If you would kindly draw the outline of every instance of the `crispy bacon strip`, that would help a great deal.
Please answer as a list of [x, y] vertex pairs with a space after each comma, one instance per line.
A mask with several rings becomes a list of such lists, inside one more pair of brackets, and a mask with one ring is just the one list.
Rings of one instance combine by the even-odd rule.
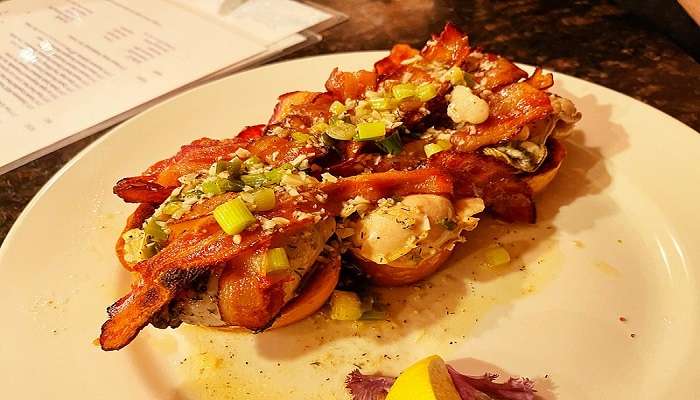
[[433, 35], [432, 40], [421, 50], [421, 54], [426, 61], [431, 62], [436, 62], [451, 65], [460, 65], [469, 54], [470, 50], [468, 37], [452, 23], [448, 22], [438, 36]]
[[326, 154], [326, 149], [322, 147], [310, 146], [301, 146], [288, 137], [282, 137], [270, 135], [264, 136], [251, 144], [247, 148], [250, 152], [271, 165], [277, 166], [294, 160], [301, 155], [305, 156], [309, 161]]
[[157, 176], [156, 182], [164, 186], [178, 186], [177, 178], [185, 174], [193, 172], [203, 168], [206, 168], [219, 158], [230, 158], [232, 153], [241, 147], [243, 147], [255, 139], [262, 136], [264, 125], [256, 125], [244, 128], [235, 138], [219, 140], [204, 138], [196, 140], [189, 144], [182, 147], [180, 151], [174, 156], [168, 159], [158, 162], [147, 169], [142, 175], [149, 176]]
[[552, 73], [543, 73], [543, 70], [538, 66], [533, 73], [525, 82], [536, 88], [540, 90], [545, 90], [553, 86], [554, 83]]
[[354, 72], [342, 72], [336, 67], [332, 72], [325, 84], [325, 89], [337, 99], [344, 102], [347, 99], [356, 99], [361, 98], [368, 89], [375, 90], [378, 77], [374, 71], [370, 71], [362, 70]]
[[208, 167], [219, 158], [229, 158], [238, 149], [246, 146], [252, 141], [262, 135], [263, 124], [244, 128], [236, 138], [219, 140], [204, 138], [196, 140], [189, 144], [182, 146], [179, 152], [173, 157], [157, 162], [151, 166], [140, 176], [121, 179], [115, 186], [113, 192], [127, 202], [159, 204], [167, 198], [175, 187], [179, 186], [178, 178], [182, 176]]
[[383, 77], [392, 75], [396, 70], [402, 67], [401, 62], [419, 54], [419, 51], [406, 44], [397, 44], [392, 47], [390, 55], [378, 61], [374, 65], [374, 69], [380, 78], [380, 80], [384, 80]]
[[[455, 25], [449, 22], [438, 36], [433, 35], [433, 40], [427, 43], [420, 52], [405, 44], [398, 44], [393, 47], [390, 55], [375, 63], [374, 67], [381, 83], [390, 79], [397, 79], [406, 74], [410, 74], [409, 82], [418, 83], [433, 80], [428, 71], [430, 63], [439, 63], [444, 64], [446, 68], [456, 65], [460, 65], [469, 57], [470, 49], [468, 39]], [[422, 60], [406, 65], [400, 63], [418, 54], [422, 56]]]
[[199, 229], [186, 231], [172, 239], [165, 248], [153, 257], [134, 266], [134, 270], [140, 273], [141, 279], [131, 291], [108, 309], [110, 319], [103, 324], [100, 343], [104, 350], [116, 350], [128, 344], [149, 321], [156, 312], [173, 299], [175, 295], [200, 274], [230, 260], [247, 251], [253, 251], [265, 248], [279, 236], [289, 235], [312, 223], [313, 219], [296, 220], [292, 215], [295, 210], [313, 211], [318, 208], [311, 195], [304, 201], [287, 199], [276, 209], [264, 215], [270, 217], [279, 216], [289, 219], [291, 223], [283, 226], [272, 234], [266, 233], [259, 227], [255, 230], [241, 232], [241, 243], [234, 243], [233, 238], [222, 231], [212, 216], [204, 216]]
[[440, 168], [451, 175], [455, 185], [455, 198], [474, 197], [481, 197], [491, 213], [499, 218], [509, 222], [520, 222], [535, 223], [536, 211], [530, 187], [523, 181], [517, 177], [515, 169], [493, 158], [477, 153], [465, 153], [454, 151], [443, 151], [431, 157], [428, 161], [427, 165], [434, 168]]
[[317, 147], [301, 147], [288, 137], [268, 136], [261, 136], [263, 125], [245, 128], [235, 139], [216, 140], [210, 139], [199, 139], [183, 147], [177, 155], [169, 159], [158, 162], [152, 166], [141, 176], [124, 178], [117, 182], [113, 191], [126, 202], [159, 204], [166, 200], [174, 189], [180, 185], [178, 178], [184, 175], [206, 169], [213, 163], [219, 159], [230, 159], [238, 148], [244, 148], [271, 165], [278, 165], [295, 160], [300, 154], [311, 160], [325, 154], [325, 148]]
[[[263, 246], [269, 239], [268, 235], [263, 235], [259, 232], [247, 233], [240, 244], [235, 244], [231, 237], [220, 230], [213, 232], [199, 231], [181, 235], [153, 258], [144, 261], [136, 266], [143, 276], [131, 292], [108, 308], [109, 320], [102, 325], [102, 332], [100, 336], [100, 343], [103, 350], [117, 350], [128, 344], [159, 310], [174, 298], [176, 293], [207, 269], [235, 256], [255, 246]], [[210, 229], [217, 229], [212, 224]]]
[[382, 198], [397, 196], [404, 196], [418, 193], [452, 195], [453, 187], [451, 178], [441, 169], [433, 168], [426, 168], [412, 171], [393, 171], [355, 176], [343, 179], [335, 183], [328, 183], [320, 186], [319, 189], [325, 192], [328, 196], [326, 207], [333, 215], [339, 213], [342, 208], [342, 202], [360, 195], [369, 201], [374, 202]]
[[310, 127], [314, 118], [325, 118], [329, 116], [329, 110], [330, 104], [336, 99], [333, 95], [328, 93], [299, 91], [284, 94], [278, 97], [278, 102], [275, 107], [273, 114], [268, 122], [268, 126], [273, 126], [277, 124], [281, 124], [293, 128]]
[[481, 87], [492, 91], [502, 87], [516, 82], [527, 77], [527, 73], [518, 67], [506, 58], [492, 54], [484, 54], [474, 75], [476, 81]]
[[121, 179], [114, 185], [113, 192], [127, 203], [137, 203], [160, 204], [169, 196], [172, 191], [173, 187], [169, 187], [161, 185], [155, 182], [156, 177], [150, 176], [127, 177]]
[[518, 82], [502, 88], [489, 99], [490, 114], [488, 119], [483, 123], [476, 126], [476, 132], [471, 135], [469, 130], [463, 130], [455, 134], [452, 138], [452, 142], [460, 151], [471, 152], [481, 147], [507, 141], [516, 136], [525, 125], [549, 116], [553, 111], [548, 95], [525, 82]]

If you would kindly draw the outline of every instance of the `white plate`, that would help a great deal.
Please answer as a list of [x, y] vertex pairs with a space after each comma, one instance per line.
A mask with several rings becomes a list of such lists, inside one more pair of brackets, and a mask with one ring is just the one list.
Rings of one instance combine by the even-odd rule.
[[[17, 221], [0, 252], [0, 303], [4, 304], [0, 349], [2, 398], [15, 399], [255, 399], [259, 398], [314, 399], [345, 398], [341, 379], [357, 364], [366, 372], [396, 372], [423, 355], [438, 353], [462, 370], [473, 373], [493, 370], [534, 377], [543, 399], [700, 399], [696, 379], [700, 374], [698, 270], [700, 263], [698, 200], [700, 134], [659, 111], [611, 90], [572, 77], [557, 75], [554, 91], [572, 99], [585, 116], [568, 142], [569, 155], [558, 177], [538, 201], [540, 220], [536, 226], [506, 226], [485, 220], [446, 268], [422, 286], [382, 292], [383, 300], [392, 303], [393, 322], [355, 323], [330, 322], [318, 317], [285, 329], [255, 335], [189, 327], [172, 330], [147, 329], [123, 351], [104, 353], [94, 344], [107, 307], [128, 288], [129, 275], [119, 267], [112, 246], [132, 207], [111, 194], [112, 184], [122, 177], [134, 175], [156, 160], [172, 155], [181, 145], [199, 137], [229, 137], [245, 125], [266, 121], [278, 94], [297, 89], [319, 89], [332, 67], [352, 70], [369, 66], [383, 53], [371, 52], [309, 58], [272, 65], [243, 73], [187, 92], [126, 122], [90, 146], [67, 165], [41, 190]], [[505, 243], [515, 258], [510, 266], [488, 271], [478, 266], [476, 253], [495, 240]]]

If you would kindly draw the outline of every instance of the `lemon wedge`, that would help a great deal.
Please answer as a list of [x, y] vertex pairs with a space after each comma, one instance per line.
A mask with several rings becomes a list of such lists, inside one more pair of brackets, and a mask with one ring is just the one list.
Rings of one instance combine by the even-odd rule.
[[421, 360], [409, 367], [401, 373], [395, 382], [391, 387], [385, 400], [461, 400], [461, 399], [453, 383], [443, 359], [436, 355], [434, 355]]

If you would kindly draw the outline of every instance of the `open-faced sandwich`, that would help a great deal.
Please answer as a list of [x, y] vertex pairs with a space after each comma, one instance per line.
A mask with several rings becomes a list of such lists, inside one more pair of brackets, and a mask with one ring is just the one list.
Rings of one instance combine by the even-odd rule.
[[185, 146], [175, 156], [155, 163], [139, 176], [123, 179], [115, 185], [115, 193], [127, 202], [141, 203], [129, 218], [117, 245], [117, 253], [124, 267], [139, 275], [130, 292], [108, 308], [109, 318], [102, 327], [100, 342], [104, 350], [120, 349], [131, 341], [144, 326], [175, 327], [183, 322], [198, 325], [245, 328], [256, 331], [287, 325], [313, 314], [332, 297], [338, 319], [355, 319], [363, 311], [355, 294], [335, 290], [344, 265], [356, 265], [377, 285], [403, 285], [421, 280], [436, 271], [477, 224], [476, 215], [484, 210], [507, 222], [535, 223], [536, 215], [533, 197], [553, 179], [566, 153], [560, 140], [580, 117], [572, 103], [547, 91], [553, 84], [552, 76], [538, 69], [530, 76], [507, 59], [470, 47], [466, 36], [449, 23], [440, 35], [431, 39], [421, 51], [400, 43], [370, 71], [345, 72], [334, 70], [327, 81], [325, 92], [293, 92], [282, 95], [268, 124], [248, 127], [234, 138], [221, 140], [201, 139]]

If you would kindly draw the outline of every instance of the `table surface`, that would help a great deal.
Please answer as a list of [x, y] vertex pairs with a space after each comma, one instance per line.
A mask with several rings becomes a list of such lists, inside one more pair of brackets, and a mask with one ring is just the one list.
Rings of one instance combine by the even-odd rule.
[[[352, 51], [387, 49], [397, 42], [404, 42], [420, 48], [431, 33], [438, 32], [449, 19], [469, 33], [472, 43], [519, 62], [541, 66], [603, 85], [629, 95], [662, 110], [700, 132], [700, 64], [665, 36], [610, 2], [587, 0], [565, 2], [536, 0], [500, 1], [476, 0], [467, 2], [440, 0], [364, 0], [356, 1], [334, 0], [314, 0], [345, 13], [350, 17], [348, 21], [324, 33], [323, 41], [284, 58], [292, 58], [321, 54]], [[11, 226], [27, 203], [55, 172], [83, 148], [99, 137], [101, 133], [80, 141], [0, 176], [0, 243], [4, 239]]]

